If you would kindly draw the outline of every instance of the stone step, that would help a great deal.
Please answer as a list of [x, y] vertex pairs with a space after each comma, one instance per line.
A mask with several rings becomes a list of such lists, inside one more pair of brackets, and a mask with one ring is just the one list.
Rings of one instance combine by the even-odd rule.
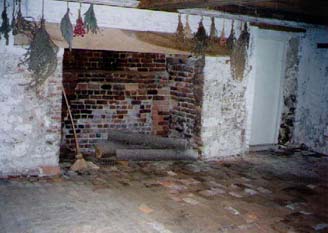
[[95, 148], [96, 158], [102, 158], [116, 156], [116, 150], [119, 149], [145, 149], [145, 146], [141, 145], [130, 145], [117, 142], [110, 141], [106, 141], [96, 145]]
[[119, 131], [115, 131], [111, 130], [108, 134], [108, 139], [109, 141], [121, 143], [129, 145], [140, 145], [144, 147], [144, 148], [161, 149], [166, 149], [185, 150], [191, 148], [191, 146], [188, 140], [182, 139], [172, 138], [168, 138], [152, 135], [150, 135], [135, 133]]

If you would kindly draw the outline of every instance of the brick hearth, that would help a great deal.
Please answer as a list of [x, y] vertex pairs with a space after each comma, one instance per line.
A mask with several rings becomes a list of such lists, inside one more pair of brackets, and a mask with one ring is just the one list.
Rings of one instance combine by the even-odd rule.
[[[63, 81], [71, 106], [81, 147], [84, 153], [92, 153], [96, 143], [107, 139], [107, 132], [111, 129], [158, 135], [165, 137], [175, 137], [191, 139], [196, 145], [200, 145], [198, 132], [200, 121], [200, 106], [200, 91], [203, 85], [196, 80], [202, 70], [202, 65], [183, 55], [170, 56], [163, 54], [106, 51], [74, 50], [70, 53], [67, 49], [64, 56]], [[63, 107], [63, 144], [70, 149], [74, 148], [73, 134], [67, 112], [66, 107]]]

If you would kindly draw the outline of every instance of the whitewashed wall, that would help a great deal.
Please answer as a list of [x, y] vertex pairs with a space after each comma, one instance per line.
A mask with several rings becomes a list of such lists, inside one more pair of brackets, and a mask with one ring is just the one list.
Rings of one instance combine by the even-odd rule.
[[[54, 76], [49, 79], [50, 84], [45, 84], [43, 99], [41, 99], [31, 92], [26, 91], [19, 84], [26, 81], [29, 76], [26, 71], [17, 69], [17, 65], [25, 50], [12, 45], [12, 38], [10, 38], [10, 46], [6, 46], [1, 39], [0, 56], [4, 58], [0, 65], [0, 112], [2, 122], [0, 126], [0, 175], [13, 174], [22, 174], [32, 172], [41, 174], [47, 168], [56, 167], [58, 163], [60, 132], [61, 93], [59, 88], [61, 81], [61, 74], [62, 50], [58, 55], [58, 67]], [[256, 31], [253, 27], [251, 33], [253, 42], [250, 51], [249, 65], [253, 69], [242, 82], [231, 80], [229, 57], [207, 57], [204, 73], [204, 92], [202, 137], [204, 145], [204, 158], [212, 158], [238, 154], [247, 152], [251, 126], [250, 122], [252, 106], [254, 74], [256, 63], [253, 54], [256, 44]], [[302, 43], [302, 52], [307, 55], [302, 57], [298, 95], [298, 108], [295, 135], [295, 142], [306, 144], [316, 151], [327, 153], [327, 97], [327, 52], [323, 50], [317, 50], [314, 45], [323, 34], [309, 31]], [[140, 31], [175, 32], [178, 21], [178, 14], [154, 11], [105, 6], [94, 6], [100, 27], [125, 29]], [[48, 22], [59, 23], [66, 10], [66, 3], [57, 1], [45, 0], [45, 17]], [[41, 18], [41, 0], [23, 0], [23, 14], [37, 19]], [[230, 31], [231, 20], [217, 18], [216, 23], [219, 35], [224, 24], [227, 36]], [[200, 16], [190, 16], [190, 25], [193, 31], [197, 30]], [[73, 23], [77, 16], [78, 4], [70, 3], [71, 14]], [[208, 32], [210, 27], [210, 17], [204, 17], [204, 24]], [[235, 21], [235, 27], [238, 33], [240, 26], [240, 21]], [[86, 11], [89, 5], [83, 3], [82, 12]], [[10, 15], [10, 7], [7, 14]], [[2, 3], [0, 8], [2, 12]]]
[[315, 29], [307, 31], [307, 35], [301, 42], [301, 47], [300, 51], [301, 57], [300, 66], [300, 70], [298, 78], [298, 86], [297, 107], [294, 137], [295, 144], [304, 144], [312, 150], [328, 155], [328, 49], [317, 49], [317, 43], [327, 43], [328, 39], [328, 34], [327, 30], [313, 30]]
[[[257, 69], [261, 69], [261, 67], [257, 67], [256, 51], [268, 49], [257, 46], [257, 40], [260, 34], [262, 38], [285, 40], [287, 45], [290, 38], [295, 36], [293, 33], [279, 32], [267, 30], [261, 30], [255, 27], [250, 27], [251, 41], [248, 53], [248, 60], [244, 78], [242, 82], [233, 80], [230, 71], [230, 57], [207, 57], [204, 72], [204, 94], [202, 122], [203, 156], [208, 159], [212, 159], [226, 157], [245, 153], [249, 150], [249, 146], [252, 129], [252, 116], [254, 97], [254, 88]], [[289, 77], [290, 72], [286, 70], [286, 77]]]
[[245, 144], [246, 110], [244, 95], [246, 88], [244, 84], [232, 79], [230, 72], [230, 66], [228, 57], [217, 58], [213, 57], [206, 57], [204, 72], [204, 91], [202, 115], [202, 129], [203, 151], [203, 157], [208, 158], [223, 157], [243, 153]]
[[[57, 172], [60, 137], [61, 92], [60, 88], [62, 77], [62, 70], [63, 50], [58, 55], [58, 67], [55, 73], [43, 87], [43, 93], [40, 98], [32, 91], [26, 91], [20, 84], [29, 80], [29, 73], [24, 69], [18, 69], [17, 65], [25, 52], [25, 48], [18, 47], [13, 45], [13, 36], [9, 38], [10, 45], [6, 46], [3, 37], [1, 41], [0, 56], [7, 58], [0, 65], [0, 84], [2, 88], [0, 92], [0, 111], [2, 123], [0, 127], [0, 176], [23, 174], [47, 174]], [[178, 22], [178, 14], [153, 11], [104, 6], [95, 6], [99, 26], [107, 28], [115, 28], [142, 31], [175, 32]], [[59, 23], [66, 11], [66, 2], [45, 0], [45, 18], [47, 22]], [[22, 0], [22, 7], [23, 15], [39, 20], [41, 18], [42, 0]], [[216, 19], [218, 33], [220, 34], [224, 24], [225, 34], [228, 35], [230, 31], [231, 20]], [[76, 20], [79, 3], [70, 3], [72, 23]], [[191, 16], [189, 22], [193, 31], [197, 31], [200, 16]], [[204, 24], [208, 32], [210, 27], [210, 18], [204, 17]], [[82, 13], [87, 10], [90, 4], [83, 4]], [[7, 15], [11, 17], [12, 5], [8, 9]], [[241, 23], [235, 22], [237, 34]], [[4, 6], [0, 4], [0, 12]], [[6, 3], [13, 4], [10, 0]], [[182, 20], [185, 24], [185, 16]]]
[[[0, 176], [20, 174], [39, 174], [55, 172], [58, 164], [60, 133], [61, 92], [59, 88], [61, 84], [62, 66], [62, 62], [63, 50], [58, 55], [58, 67], [55, 74], [49, 78], [49, 83], [44, 84], [42, 97], [37, 97], [33, 91], [26, 91], [20, 84], [25, 82], [29, 79], [29, 75], [27, 71], [18, 69], [17, 65], [25, 52], [24, 48], [13, 46], [13, 37], [10, 36], [10, 46], [5, 46], [5, 42], [2, 38], [0, 51], [1, 57], [9, 58], [0, 64], [0, 83], [3, 88], [0, 92], [0, 112], [2, 116], [2, 123], [0, 127]], [[178, 24], [178, 14], [154, 11], [122, 8], [118, 7], [100, 6], [96, 5], [95, 10], [100, 27], [126, 29], [140, 31], [175, 32]], [[54, 23], [59, 23], [66, 11], [66, 2], [46, 0], [44, 16], [47, 22]], [[22, 0], [22, 11], [24, 16], [32, 18], [36, 20], [40, 20], [42, 12], [42, 0]], [[231, 20], [216, 20], [218, 32], [220, 34], [224, 23], [225, 35], [230, 32]], [[79, 6], [79, 3], [70, 3], [71, 17], [72, 22], [75, 22]], [[195, 33], [201, 16], [190, 16], [190, 26]], [[204, 18], [204, 24], [208, 31], [210, 27], [210, 17]], [[7, 15], [11, 17], [12, 7], [12, 1], [6, 1], [9, 5]], [[86, 12], [90, 4], [82, 4], [82, 12]], [[3, 5], [0, 3], [0, 10], [3, 10]], [[183, 20], [185, 23], [185, 16]]]
[[[10, 46], [5, 46], [5, 40], [0, 40], [0, 55], [1, 59], [0, 66], [0, 113], [1, 117], [0, 132], [0, 176], [27, 174], [28, 175], [52, 175], [58, 173], [58, 168], [61, 120], [61, 92], [60, 88], [62, 75], [62, 60], [58, 59], [58, 66], [54, 75], [50, 77], [37, 96], [35, 90], [26, 90], [26, 86], [21, 85], [28, 83], [30, 75], [25, 68], [18, 68], [18, 64], [26, 51], [25, 48], [13, 46], [13, 38], [10, 38]], [[62, 49], [58, 54], [60, 58], [63, 53]]]
[[254, 52], [255, 46], [253, 42], [256, 34], [256, 28], [250, 28], [251, 37], [251, 41], [250, 45], [248, 63], [245, 70], [245, 78], [241, 81], [233, 80], [230, 69], [230, 57], [206, 57], [204, 71], [204, 91], [202, 115], [202, 130], [203, 152], [203, 157], [207, 159], [221, 158], [244, 153], [248, 150], [248, 146], [250, 138], [251, 122], [251, 114], [253, 98], [253, 82], [255, 73], [254, 71], [255, 65]]

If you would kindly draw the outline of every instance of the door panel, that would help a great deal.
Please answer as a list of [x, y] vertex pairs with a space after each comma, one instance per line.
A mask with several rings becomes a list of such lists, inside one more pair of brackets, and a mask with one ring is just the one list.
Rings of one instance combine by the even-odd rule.
[[257, 42], [256, 63], [256, 71], [253, 108], [251, 137], [250, 144], [253, 145], [257, 145], [276, 144], [278, 141], [278, 131], [280, 122], [281, 108], [281, 85], [284, 53], [285, 47], [283, 41], [259, 38]]

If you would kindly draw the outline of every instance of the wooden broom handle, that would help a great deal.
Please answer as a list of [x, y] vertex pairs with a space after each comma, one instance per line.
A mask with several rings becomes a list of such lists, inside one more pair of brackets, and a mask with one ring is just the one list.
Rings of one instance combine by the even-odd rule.
[[73, 131], [75, 141], [76, 149], [76, 154], [79, 155], [80, 153], [80, 148], [77, 136], [76, 130], [73, 119], [70, 107], [66, 94], [65, 90], [62, 84], [62, 90], [66, 104], [68, 110], [71, 123]]

